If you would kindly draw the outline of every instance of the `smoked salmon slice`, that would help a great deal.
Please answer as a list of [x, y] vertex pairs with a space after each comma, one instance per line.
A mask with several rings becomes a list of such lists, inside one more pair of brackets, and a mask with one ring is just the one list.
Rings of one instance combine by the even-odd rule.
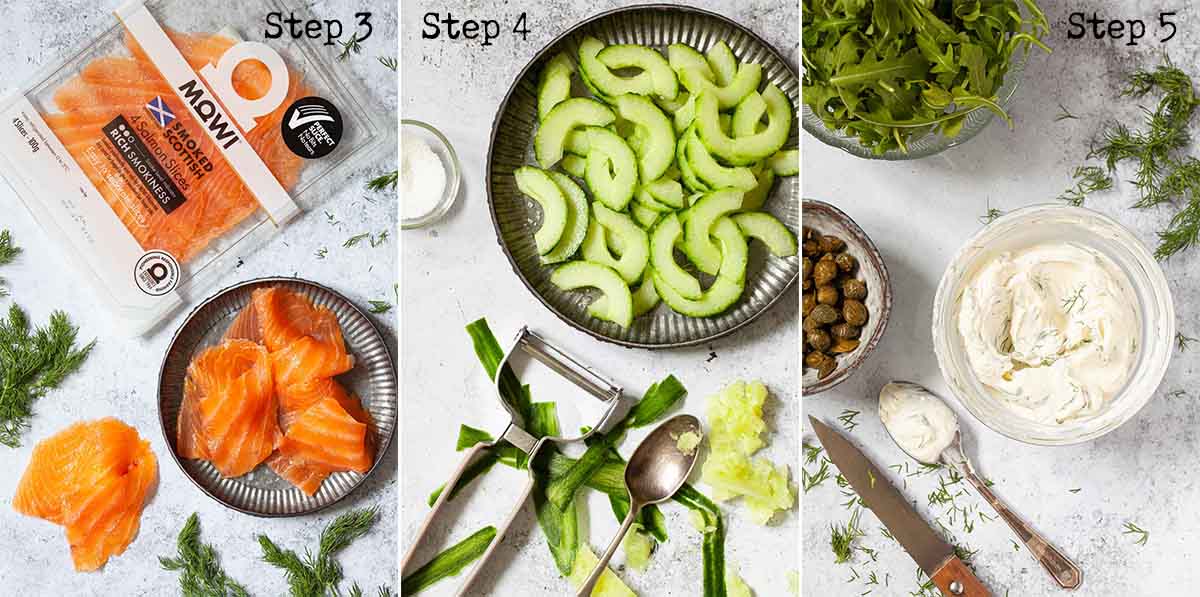
[[278, 425], [275, 389], [268, 353], [261, 345], [245, 340], [228, 340], [201, 353], [189, 366], [180, 415], [178, 449], [185, 458], [205, 458], [225, 477], [236, 477], [246, 474], [268, 458], [282, 438]]
[[[94, 58], [52, 93], [53, 104], [59, 112], [42, 114], [44, 119], [142, 249], [166, 251], [182, 264], [192, 260], [217, 239], [235, 229], [260, 208], [257, 201], [132, 37], [127, 34], [124, 41], [131, 55]], [[275, 111], [261, 117], [246, 138], [284, 188], [290, 190], [299, 179], [303, 160], [287, 148], [280, 133], [280, 122], [288, 106], [309, 93], [297, 74], [291, 73], [287, 96]], [[105, 139], [104, 127], [121, 117], [164, 168], [185, 199], [167, 211]], [[167, 30], [168, 36], [194, 70], [217, 61], [237, 41], [221, 34], [185, 33]], [[249, 99], [261, 97], [271, 85], [270, 73], [263, 64], [248, 60], [234, 69], [233, 88]], [[163, 125], [147, 107], [158, 98], [172, 111], [173, 121]]]
[[[288, 434], [295, 422], [313, 406], [325, 399], [331, 398], [354, 420], [370, 429], [371, 418], [368, 412], [363, 408], [359, 399], [349, 394], [339, 382], [329, 378], [314, 379], [279, 390], [280, 404], [280, 425], [285, 433], [285, 443], [289, 442]], [[277, 474], [309, 495], [315, 494], [326, 477], [337, 469], [327, 463], [312, 461], [293, 450], [287, 454], [282, 447], [266, 463]], [[373, 458], [373, 445], [370, 434], [365, 434], [362, 444], [355, 442], [352, 448], [353, 452], [364, 451], [369, 463]]]
[[138, 533], [142, 509], [157, 480], [157, 461], [147, 442], [140, 437], [136, 430], [114, 417], [74, 424], [38, 444], [20, 481], [12, 503], [16, 512], [40, 518], [65, 527], [75, 569], [79, 571], [93, 571], [102, 568], [110, 557], [122, 554]]
[[339, 470], [351, 470], [364, 473], [370, 469], [372, 459], [366, 448], [367, 425], [357, 420], [333, 397], [325, 397], [304, 411], [290, 427], [279, 449], [281, 455], [295, 459], [300, 458], [314, 465], [325, 467], [332, 471]]

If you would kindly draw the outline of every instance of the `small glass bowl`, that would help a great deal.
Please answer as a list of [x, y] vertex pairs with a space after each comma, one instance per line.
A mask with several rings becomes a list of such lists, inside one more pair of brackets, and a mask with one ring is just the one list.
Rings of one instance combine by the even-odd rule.
[[[802, 110], [802, 125], [805, 131], [827, 145], [838, 148], [859, 158], [893, 161], [917, 159], [930, 156], [967, 142], [984, 130], [996, 116], [990, 109], [978, 107], [967, 113], [963, 127], [955, 137], [947, 137], [938, 132], [930, 132], [922, 136], [910, 138], [907, 143], [907, 152], [895, 149], [877, 155], [872, 149], [861, 144], [857, 137], [827, 128], [823, 120], [805, 103]], [[1030, 59], [1027, 55], [1012, 63], [1004, 78], [1004, 82], [996, 95], [998, 103], [1006, 112], [1020, 85], [1025, 64]]]
[[[1041, 204], [1017, 210], [997, 219], [973, 236], [959, 251], [942, 277], [934, 300], [932, 332], [935, 351], [943, 375], [952, 392], [971, 414], [993, 430], [1018, 441], [1040, 445], [1071, 445], [1095, 439], [1115, 429], [1133, 417], [1154, 395], [1167, 369], [1172, 354], [1175, 329], [1173, 304], [1166, 278], [1150, 251], [1126, 228], [1109, 217], [1089, 209], [1058, 204]], [[967, 277], [998, 252], [1018, 250], [1048, 240], [1074, 242], [1106, 255], [1127, 275], [1138, 303], [1137, 310], [1141, 326], [1136, 363], [1126, 384], [1097, 415], [1060, 424], [1039, 423], [1011, 412], [989, 395], [971, 368], [957, 324], [958, 312]]]
[[[450, 210], [457, 198], [461, 180], [461, 165], [453, 147], [445, 136], [437, 129], [431, 125], [417, 120], [405, 119], [401, 121], [401, 151], [403, 151], [403, 138], [409, 134], [426, 142], [438, 157], [445, 171], [446, 179], [442, 197], [430, 212], [415, 218], [401, 218], [401, 229], [411, 229], [427, 226], [439, 220]], [[400, 211], [402, 215], [404, 197], [400, 196]]]

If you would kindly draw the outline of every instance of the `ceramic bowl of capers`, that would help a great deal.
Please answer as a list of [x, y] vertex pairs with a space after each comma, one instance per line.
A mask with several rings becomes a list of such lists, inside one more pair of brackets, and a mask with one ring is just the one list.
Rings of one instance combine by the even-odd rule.
[[803, 364], [802, 394], [811, 396], [832, 388], [851, 377], [878, 343], [886, 328], [892, 301], [890, 281], [885, 264], [873, 242], [850, 217], [830, 204], [806, 198], [803, 203], [801, 248], [802, 264], [802, 339]]

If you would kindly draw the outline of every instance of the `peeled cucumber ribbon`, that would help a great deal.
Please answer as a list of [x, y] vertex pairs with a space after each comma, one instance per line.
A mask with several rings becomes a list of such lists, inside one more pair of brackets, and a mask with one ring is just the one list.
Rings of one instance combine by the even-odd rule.
[[[628, 414], [607, 433], [594, 435], [588, 442], [587, 452], [578, 459], [565, 456], [552, 446], [540, 453], [532, 468], [535, 480], [533, 498], [538, 520], [560, 572], [569, 576], [579, 547], [578, 525], [575, 497], [579, 488], [585, 486], [606, 494], [617, 520], [623, 520], [630, 506], [624, 479], [625, 462], [616, 449], [626, 430], [650, 425], [660, 420], [686, 395], [686, 388], [671, 375], [652, 386]], [[703, 548], [705, 597], [725, 597], [724, 562], [724, 529], [719, 508], [695, 488], [685, 484], [672, 500], [700, 513], [706, 524]], [[526, 421], [527, 431], [538, 437], [559, 434], [554, 402], [532, 403], [528, 386], [523, 386], [507, 366], [500, 374], [500, 394]], [[491, 449], [472, 466], [452, 491], [451, 497], [498, 462], [517, 469], [528, 466], [524, 453], [506, 442]], [[484, 318], [467, 325], [478, 357], [493, 380], [504, 354]], [[639, 515], [640, 531], [660, 542], [667, 541], [665, 518], [656, 506], [647, 506]], [[495, 441], [488, 433], [463, 425], [460, 430], [456, 448], [461, 451], [482, 442]], [[429, 497], [429, 504], [435, 503], [443, 487]], [[483, 550], [463, 563], [460, 570], [482, 554]], [[556, 505], [555, 497], [564, 505]]]
[[484, 553], [497, 534], [496, 527], [489, 526], [482, 529], [437, 555], [422, 567], [402, 579], [401, 594], [405, 596], [415, 595], [424, 589], [444, 579], [458, 574]]

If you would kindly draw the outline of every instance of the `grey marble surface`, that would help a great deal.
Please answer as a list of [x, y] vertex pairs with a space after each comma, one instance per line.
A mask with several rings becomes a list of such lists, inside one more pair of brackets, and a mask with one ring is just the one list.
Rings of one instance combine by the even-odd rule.
[[[429, 122], [446, 133], [464, 165], [463, 190], [448, 218], [428, 228], [403, 232], [403, 381], [402, 454], [405, 483], [402, 499], [404, 541], [413, 537], [427, 511], [426, 498], [451, 472], [461, 456], [452, 450], [460, 423], [500, 432], [503, 416], [462, 326], [484, 315], [503, 342], [525, 323], [609, 375], [636, 394], [671, 372], [691, 390], [682, 411], [701, 414], [705, 399], [733, 379], [762, 379], [773, 393], [766, 408], [772, 433], [766, 455], [780, 463], [798, 461], [798, 356], [795, 349], [796, 300], [784, 301], [747, 329], [709, 346], [667, 351], [630, 350], [599, 342], [567, 327], [529, 293], [510, 268], [494, 237], [484, 185], [485, 161], [492, 120], [499, 103], [514, 78], [540, 48], [582, 18], [629, 2], [516, 1], [505, 3], [460, 1], [404, 3], [402, 116]], [[787, 595], [787, 572], [799, 567], [797, 511], [781, 515], [769, 529], [753, 525], [734, 503], [724, 509], [728, 526], [727, 563], [738, 568], [758, 595]], [[571, 594], [568, 584], [558, 573], [528, 507], [524, 509], [474, 594], [543, 596]], [[669, 504], [663, 508], [672, 539], [658, 548], [647, 571], [621, 570], [621, 577], [643, 596], [689, 596], [701, 593], [700, 538], [683, 509]], [[454, 542], [488, 523], [497, 525], [510, 506], [522, 476], [500, 467], [458, 500], [461, 512], [449, 532]], [[770, 1], [737, 2], [712, 0], [690, 3], [726, 14], [770, 40], [787, 55], [795, 46], [796, 4]], [[430, 10], [451, 11], [456, 18], [501, 18], [503, 33], [493, 46], [482, 48], [476, 42], [420, 39], [421, 15]], [[591, 494], [582, 522], [589, 545], [600, 552], [617, 528], [607, 502]], [[526, 42], [507, 33], [520, 12], [527, 11], [530, 36]], [[448, 581], [429, 593], [448, 596], [458, 584]], [[636, 431], [625, 441], [627, 455], [645, 433]]]
[[[374, 476], [341, 504], [318, 514], [288, 519], [260, 519], [230, 511], [201, 493], [174, 463], [159, 428], [156, 405], [157, 370], [173, 330], [182, 322], [182, 312], [171, 319], [162, 331], [143, 338], [125, 340], [79, 282], [71, 266], [39, 230], [7, 184], [0, 184], [0, 228], [8, 228], [25, 251], [15, 264], [2, 269], [13, 296], [0, 299], [2, 308], [14, 300], [28, 310], [35, 321], [44, 321], [54, 308], [70, 312], [85, 338], [97, 337], [97, 348], [80, 373], [36, 404], [32, 427], [20, 449], [0, 448], [0, 581], [2, 593], [38, 596], [112, 595], [153, 596], [178, 594], [177, 575], [159, 569], [157, 556], [174, 554], [174, 538], [189, 513], [199, 512], [203, 540], [217, 546], [227, 571], [257, 595], [278, 595], [287, 593], [283, 573], [261, 562], [255, 534], [265, 532], [284, 547], [300, 550], [315, 546], [321, 529], [338, 514], [359, 507], [378, 506], [380, 515], [374, 530], [339, 556], [347, 577], [370, 591], [382, 584], [398, 589], [396, 570], [397, 487], [395, 442]], [[8, 504], [35, 443], [75, 421], [115, 415], [138, 429], [158, 457], [160, 480], [144, 512], [139, 535], [123, 555], [113, 558], [101, 573], [74, 573], [62, 528], [14, 513]], [[375, 248], [342, 248], [343, 241], [353, 234], [394, 229], [397, 213], [394, 194], [366, 192], [364, 181], [394, 167], [393, 151], [351, 174], [342, 192], [328, 198], [318, 211], [305, 215], [252, 255], [244, 255], [244, 265], [217, 283], [221, 287], [255, 277], [295, 274], [330, 285], [361, 305], [374, 298], [393, 302], [397, 254], [394, 242]], [[0, 61], [5, 76], [2, 84], [10, 89], [103, 27], [110, 26], [116, 1], [60, 0], [53, 2], [0, 1], [0, 34], [9, 44]], [[378, 63], [376, 56], [396, 56], [397, 22], [394, 3], [329, 0], [306, 3], [317, 16], [350, 20], [354, 12], [372, 6], [376, 35], [363, 44], [363, 52], [340, 66], [369, 90], [368, 105], [388, 107], [396, 105], [396, 75]], [[393, 316], [375, 316], [375, 321], [395, 341]], [[383, 126], [396, 126], [391, 108], [378, 111]], [[333, 213], [339, 223], [331, 224], [321, 210]], [[323, 247], [329, 250], [324, 260], [313, 255]], [[230, 9], [232, 2], [214, 2]]]
[[[933, 353], [930, 331], [931, 306], [938, 281], [957, 248], [982, 225], [980, 218], [991, 207], [1006, 210], [1052, 200], [1070, 185], [1070, 173], [1086, 156], [1089, 140], [1107, 118], [1138, 119], [1134, 103], [1117, 97], [1126, 71], [1156, 64], [1162, 45], [1144, 41], [1136, 48], [1106, 40], [1067, 40], [1067, 14], [1074, 10], [1101, 10], [1109, 17], [1157, 19], [1158, 5], [1127, 1], [1071, 3], [1041, 2], [1053, 25], [1052, 56], [1035, 55], [1013, 107], [1015, 130], [996, 122], [975, 139], [942, 155], [917, 161], [890, 163], [862, 161], [804, 136], [804, 195], [833, 203], [853, 217], [878, 244], [891, 272], [896, 298], [890, 326], [882, 344], [855, 377], [835, 390], [804, 401], [805, 412], [833, 424], [845, 409], [863, 411], [849, 435], [882, 467], [907, 460], [887, 437], [875, 412], [878, 389], [890, 379], [918, 381], [949, 398]], [[1004, 438], [981, 424], [951, 400], [970, 439], [968, 449], [980, 472], [995, 483], [995, 491], [1083, 568], [1085, 582], [1077, 594], [1100, 597], [1192, 594], [1200, 573], [1195, 565], [1200, 516], [1195, 508], [1200, 492], [1196, 483], [1200, 345], [1193, 344], [1187, 351], [1177, 351], [1157, 395], [1134, 419], [1101, 439], [1070, 447], [1035, 447]], [[831, 524], [842, 524], [850, 517], [842, 490], [829, 481], [804, 496], [804, 595], [907, 595], [917, 588], [916, 565], [893, 542], [882, 536], [878, 521], [869, 512], [862, 517], [866, 533], [860, 544], [879, 551], [877, 561], [860, 551], [849, 564], [835, 564], [829, 545]], [[937, 487], [937, 475], [912, 476], [891, 473], [924, 515], [942, 521], [965, 548], [975, 549], [974, 568], [994, 594], [1032, 597], [1062, 594], [1000, 521], [982, 521], [976, 512], [992, 513], [970, 492], [954, 501], [971, 512], [973, 532], [951, 519], [950, 506], [930, 506], [928, 497]], [[1193, 248], [1162, 264], [1173, 292], [1178, 329], [1189, 336], [1200, 336], [1200, 253]], [[1172, 210], [1133, 210], [1136, 189], [1122, 181], [1114, 191], [1096, 195], [1087, 204], [1129, 226], [1142, 241], [1153, 247]], [[1180, 4], [1179, 35], [1165, 46], [1175, 62], [1194, 76], [1200, 75], [1200, 19]], [[1144, 546], [1122, 530], [1130, 522], [1150, 532]], [[1062, 105], [1079, 118], [1058, 120]], [[805, 424], [804, 441], [816, 442]], [[872, 572], [881, 584], [867, 585]]]

